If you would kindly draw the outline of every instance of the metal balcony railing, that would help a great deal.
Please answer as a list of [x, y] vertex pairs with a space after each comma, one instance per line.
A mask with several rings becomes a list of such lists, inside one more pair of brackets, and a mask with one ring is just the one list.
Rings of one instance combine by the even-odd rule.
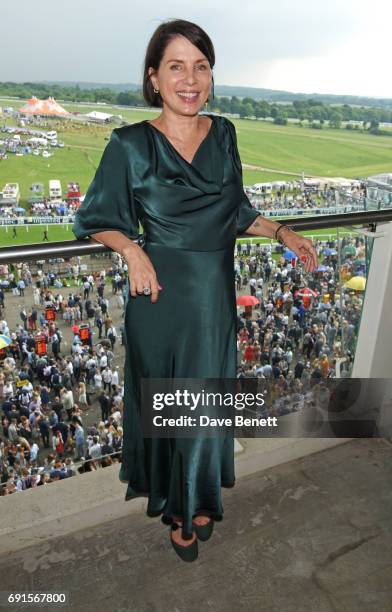
[[[0, 248], [0, 263], [11, 263], [17, 261], [25, 261], [50, 257], [73, 258], [71, 257], [102, 253], [111, 251], [107, 247], [91, 239], [54, 242], [44, 244], [33, 244]], [[325, 216], [320, 215], [303, 217], [297, 219], [273, 217], [274, 219], [292, 225], [296, 231], [305, 231], [341, 227], [347, 227], [359, 225], [369, 227], [370, 231], [375, 231], [376, 224], [392, 221], [392, 208], [381, 210], [329, 215]], [[251, 238], [247, 233], [242, 235]]]

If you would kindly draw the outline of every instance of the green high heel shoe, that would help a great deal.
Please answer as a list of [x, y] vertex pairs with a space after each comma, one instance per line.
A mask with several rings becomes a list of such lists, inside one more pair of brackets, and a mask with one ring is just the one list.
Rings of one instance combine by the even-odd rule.
[[211, 517], [209, 521], [209, 522], [203, 525], [199, 525], [192, 521], [193, 528], [195, 529], [198, 539], [202, 541], [206, 541], [211, 537], [214, 527], [214, 521]]
[[191, 562], [197, 559], [198, 555], [198, 541], [197, 536], [191, 545], [185, 546], [179, 544], [172, 539], [172, 532], [182, 527], [177, 523], [173, 522], [170, 529], [170, 540], [174, 549], [177, 554], [182, 560], [187, 562]]

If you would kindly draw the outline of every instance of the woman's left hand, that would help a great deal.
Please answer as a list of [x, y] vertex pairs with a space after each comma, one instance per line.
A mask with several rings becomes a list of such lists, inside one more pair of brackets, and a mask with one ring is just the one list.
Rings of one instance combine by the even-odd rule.
[[295, 253], [299, 258], [304, 268], [305, 272], [312, 272], [319, 266], [317, 253], [311, 240], [291, 230], [281, 230], [282, 235], [281, 236], [287, 248]]

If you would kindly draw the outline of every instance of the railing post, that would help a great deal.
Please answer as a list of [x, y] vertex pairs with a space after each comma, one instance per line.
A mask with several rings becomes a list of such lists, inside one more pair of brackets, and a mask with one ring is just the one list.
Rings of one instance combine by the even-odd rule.
[[370, 264], [367, 276], [366, 288], [352, 372], [352, 378], [392, 378], [392, 244], [392, 223], [379, 223], [376, 231], [385, 234], [374, 239]]

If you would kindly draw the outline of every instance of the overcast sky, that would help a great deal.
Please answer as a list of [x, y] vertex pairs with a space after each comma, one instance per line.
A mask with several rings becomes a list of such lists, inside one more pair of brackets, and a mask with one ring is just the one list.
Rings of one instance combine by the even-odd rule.
[[390, 77], [392, 2], [387, 0], [242, 0], [230, 3], [225, 0], [200, 0], [191, 3], [177, 0], [134, 2], [130, 0], [67, 0], [61, 3], [50, 0], [3, 0], [1, 10], [1, 42], [0, 81], [72, 80], [114, 83], [141, 82], [142, 66], [147, 43], [154, 30], [162, 21], [172, 18], [187, 19], [200, 25], [211, 37], [216, 51], [215, 83], [221, 85], [241, 85], [310, 93], [329, 93], [392, 97], [392, 81]]

